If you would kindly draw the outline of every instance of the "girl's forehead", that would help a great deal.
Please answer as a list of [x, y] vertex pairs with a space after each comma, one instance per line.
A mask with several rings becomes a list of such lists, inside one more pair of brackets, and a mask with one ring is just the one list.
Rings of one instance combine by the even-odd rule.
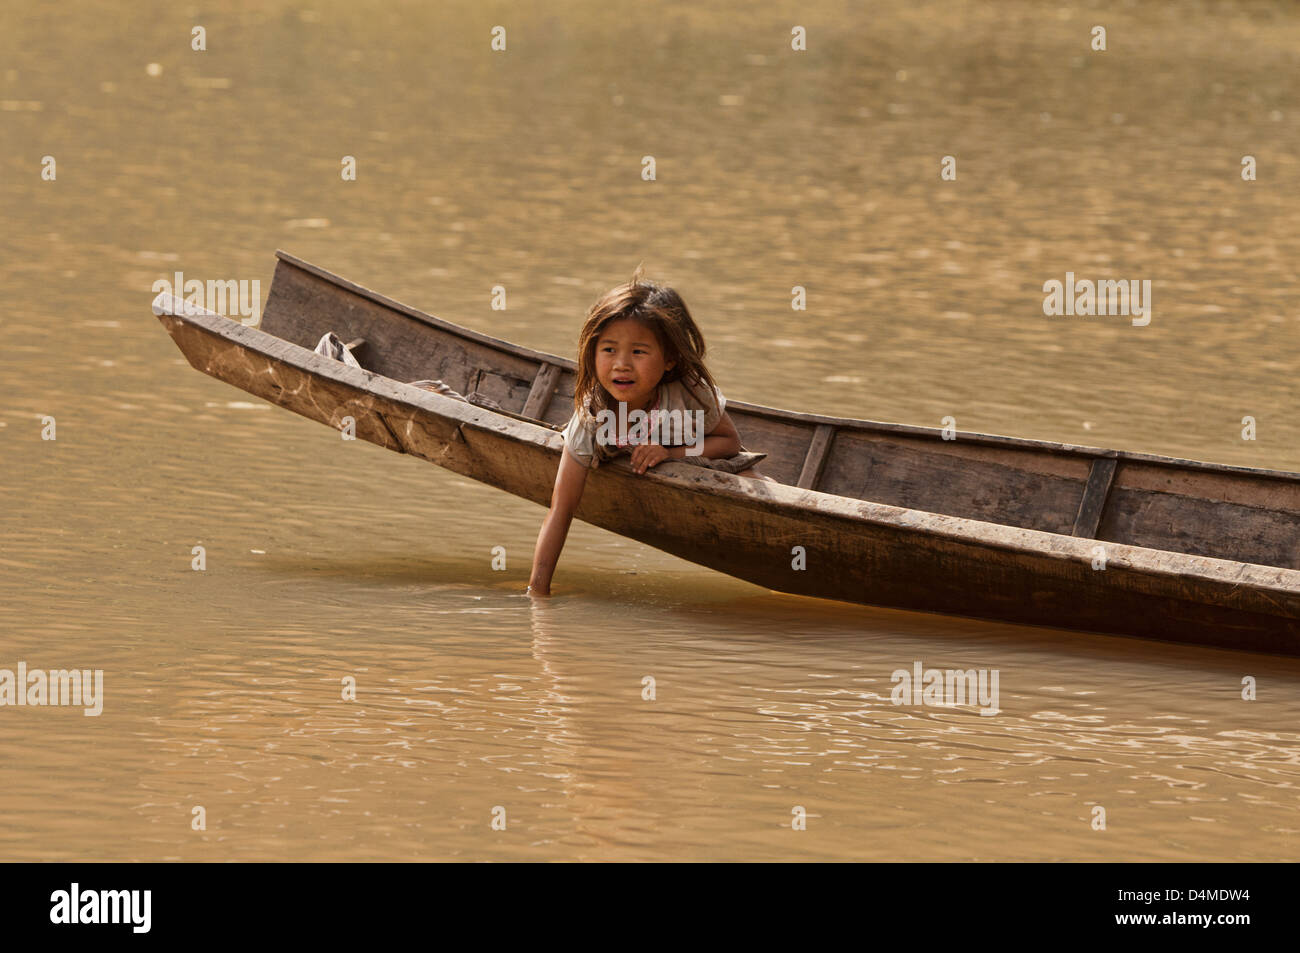
[[597, 336], [597, 340], [612, 339], [631, 339], [633, 343], [647, 343], [658, 344], [658, 338], [656, 333], [651, 327], [644, 323], [631, 318], [621, 318], [609, 322], [603, 326]]

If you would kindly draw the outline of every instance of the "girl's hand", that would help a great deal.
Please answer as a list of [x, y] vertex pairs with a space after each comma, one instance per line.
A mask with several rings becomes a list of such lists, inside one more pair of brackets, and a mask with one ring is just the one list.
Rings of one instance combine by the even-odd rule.
[[635, 447], [631, 455], [631, 464], [635, 473], [645, 473], [647, 469], [652, 468], [670, 456], [669, 451], [665, 448], [656, 444], [646, 444]]

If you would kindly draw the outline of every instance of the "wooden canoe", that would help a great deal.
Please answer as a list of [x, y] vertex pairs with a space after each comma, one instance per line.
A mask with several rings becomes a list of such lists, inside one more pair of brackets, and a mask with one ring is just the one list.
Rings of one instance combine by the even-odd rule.
[[[950, 440], [938, 429], [814, 415], [729, 400], [728, 408], [747, 446], [770, 454], [761, 469], [780, 483], [753, 480], [668, 461], [643, 476], [631, 473], [625, 458], [591, 472], [577, 518], [708, 567], [774, 590], [866, 604], [1286, 654], [1300, 654], [1300, 473], [1245, 468], [960, 431]], [[193, 368], [337, 430], [353, 417], [357, 437], [423, 459], [547, 506], [563, 444], [558, 430], [571, 414], [575, 362], [490, 337], [425, 314], [281, 252], [260, 328], [189, 307], [164, 293], [153, 309]], [[316, 342], [330, 330], [355, 346], [364, 371], [312, 352]], [[497, 402], [501, 413], [404, 383], [430, 377]]]

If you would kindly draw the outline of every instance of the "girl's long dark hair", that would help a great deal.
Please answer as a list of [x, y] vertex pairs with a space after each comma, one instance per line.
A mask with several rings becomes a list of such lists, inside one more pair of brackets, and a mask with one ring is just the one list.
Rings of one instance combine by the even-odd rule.
[[637, 321], [651, 330], [664, 352], [665, 361], [675, 361], [673, 368], [665, 373], [663, 381], [681, 380], [692, 390], [703, 384], [711, 390], [717, 387], [704, 361], [706, 347], [703, 336], [679, 294], [673, 289], [644, 278], [642, 269], [639, 265], [630, 281], [603, 294], [590, 309], [579, 336], [577, 370], [574, 399], [575, 409], [613, 409], [616, 403], [599, 383], [595, 370], [595, 349], [603, 330], [609, 323], [624, 319]]

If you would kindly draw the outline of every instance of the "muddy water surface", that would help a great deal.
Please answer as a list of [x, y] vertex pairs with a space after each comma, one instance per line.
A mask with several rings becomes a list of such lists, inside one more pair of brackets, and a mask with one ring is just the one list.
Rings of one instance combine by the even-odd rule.
[[[277, 246], [469, 328], [569, 355], [586, 306], [639, 262], [681, 290], [707, 334], [713, 369], [728, 396], [796, 409], [1024, 436], [1300, 470], [1300, 416], [1296, 413], [1300, 16], [1290, 4], [1127, 4], [1107, 12], [1108, 51], [1089, 50], [1090, 11], [1047, 3], [805, 4], [808, 51], [791, 53], [789, 14], [725, 5], [231, 4], [218, 11], [144, 3], [128, 21], [113, 4], [30, 3], [0, 31], [0, 284], [5, 292], [0, 377], [0, 667], [103, 669], [103, 710], [0, 707], [0, 857], [7, 859], [1293, 859], [1300, 832], [1300, 664], [1286, 660], [839, 605], [772, 594], [586, 526], [573, 529], [549, 603], [522, 597], [542, 509], [275, 409], [189, 369], [148, 310], [153, 281], [173, 275], [270, 281]], [[1152, 321], [1044, 317], [1042, 284], [1065, 275], [1153, 281]], [[923, 666], [999, 671], [999, 712], [891, 704], [891, 672]], [[494, 24], [508, 26], [508, 52], [489, 51]], [[808, 312], [790, 310], [792, 286], [807, 288]], [[1258, 181], [1241, 180], [1241, 156], [1257, 157]], [[942, 156], [957, 158], [957, 180], [939, 180]], [[194, 25], [206, 27], [207, 51], [189, 49]], [[496, 284], [508, 288], [508, 310], [489, 307]], [[1258, 700], [1241, 700], [1243, 677], [1258, 679]], [[346, 155], [358, 159], [356, 182], [339, 177]], [[506, 571], [491, 570], [492, 547], [506, 547]], [[40, 440], [44, 416], [56, 418], [57, 440]], [[1258, 440], [1241, 440], [1244, 416], [1256, 418]]]

